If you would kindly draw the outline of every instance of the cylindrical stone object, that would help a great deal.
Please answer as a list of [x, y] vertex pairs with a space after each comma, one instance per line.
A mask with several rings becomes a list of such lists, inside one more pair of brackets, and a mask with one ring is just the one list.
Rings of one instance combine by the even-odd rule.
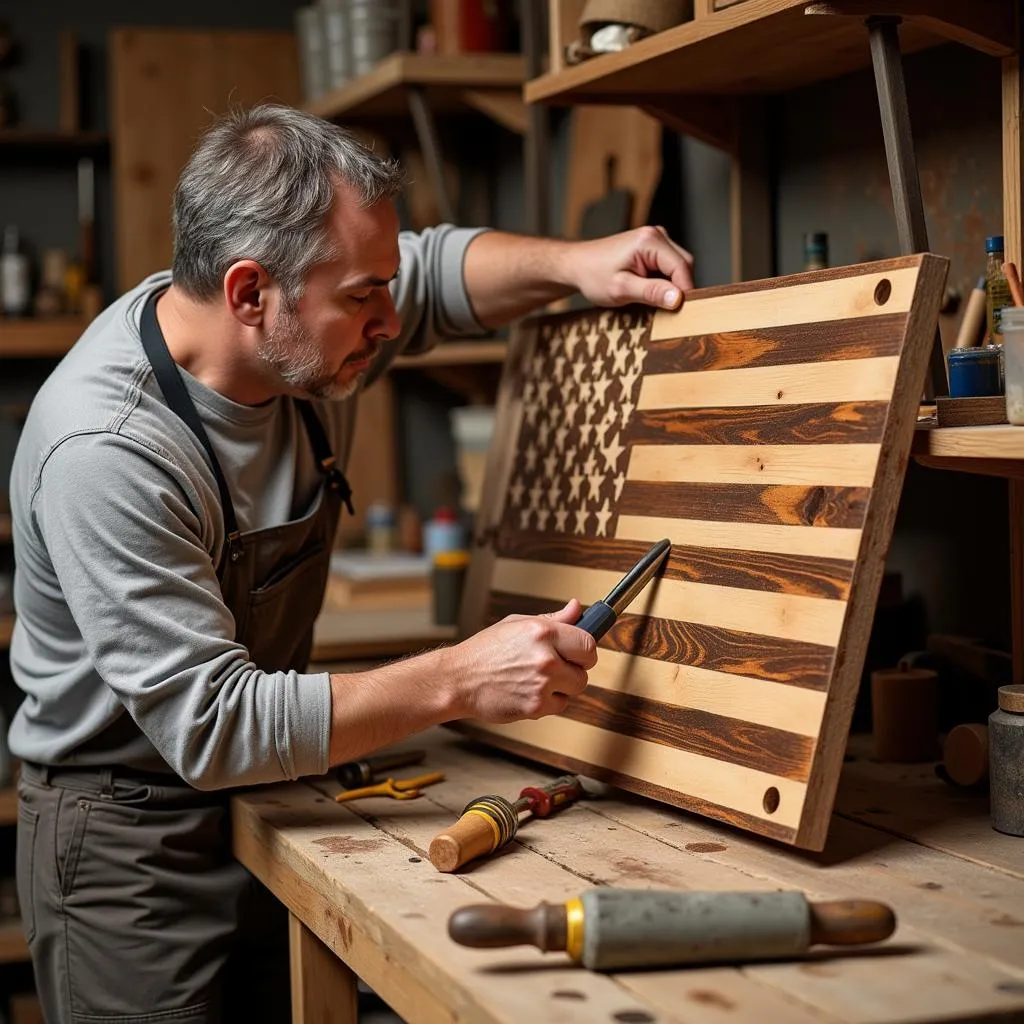
[[995, 830], [1015, 836], [1024, 836], [1024, 685], [1001, 686], [998, 692], [999, 708], [989, 717], [990, 795], [991, 824]]
[[811, 916], [808, 902], [801, 892], [754, 892], [748, 893], [649, 891], [601, 888], [584, 892], [581, 897], [584, 912], [582, 962], [589, 970], [614, 970], [635, 967], [648, 968], [704, 962], [783, 958], [803, 954], [811, 942]]

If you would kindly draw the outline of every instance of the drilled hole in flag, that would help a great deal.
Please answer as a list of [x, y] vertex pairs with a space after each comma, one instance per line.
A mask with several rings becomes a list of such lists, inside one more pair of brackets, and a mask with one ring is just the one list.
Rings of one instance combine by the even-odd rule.
[[883, 279], [878, 282], [874, 291], [874, 300], [877, 305], [882, 306], [887, 302], [891, 295], [892, 287], [889, 279]]
[[763, 800], [763, 807], [768, 814], [772, 814], [778, 809], [780, 802], [780, 795], [778, 789], [774, 787], [771, 787], [766, 790]]

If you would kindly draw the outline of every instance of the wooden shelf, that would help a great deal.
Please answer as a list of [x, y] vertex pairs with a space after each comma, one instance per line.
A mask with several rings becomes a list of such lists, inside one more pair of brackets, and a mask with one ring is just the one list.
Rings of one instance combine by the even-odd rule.
[[[527, 103], [618, 103], [642, 106], [661, 97], [671, 107], [687, 108], [686, 94], [697, 98], [729, 95], [776, 93], [836, 77], [871, 65], [868, 38], [863, 16], [870, 5], [852, 0], [813, 4], [805, 0], [744, 0], [724, 9], [702, 13], [712, 5], [698, 2], [696, 19], [650, 37], [620, 52], [602, 55], [527, 82], [524, 93]], [[880, 7], [905, 14], [900, 29], [901, 50], [907, 54], [954, 39], [996, 56], [1007, 56], [1015, 50], [1013, 0], [993, 0], [983, 4], [962, 0], [941, 4], [904, 0]], [[855, 15], [804, 13], [811, 7]]]
[[0, 649], [5, 649], [9, 647], [14, 626], [15, 617], [12, 613], [11, 615], [0, 615]]
[[1024, 478], [1024, 428], [1001, 423], [997, 425], [966, 427], [937, 427], [919, 426], [914, 436], [912, 455], [920, 463], [931, 467], [1007, 477]]
[[2, 919], [0, 923], [0, 963], [11, 963], [28, 961], [30, 956], [21, 920]]
[[8, 358], [19, 357], [25, 358], [61, 356], [67, 352], [87, 327], [89, 322], [77, 317], [0, 319], [0, 357]]
[[12, 538], [12, 518], [10, 513], [0, 512], [0, 543], [8, 543]]
[[392, 365], [397, 368], [434, 367], [440, 366], [498, 364], [503, 363], [507, 352], [507, 343], [498, 341], [481, 341], [479, 342], [456, 342], [442, 343], [423, 355], [407, 356], [398, 357]]
[[12, 786], [6, 788], [0, 789], [0, 826], [16, 824], [18, 815], [18, 799], [16, 789]]
[[28, 154], [40, 152], [51, 153], [64, 153], [70, 155], [90, 155], [106, 149], [110, 143], [106, 133], [88, 131], [70, 132], [33, 130], [27, 129], [0, 129], [0, 147], [10, 155], [11, 151]]
[[464, 96], [465, 90], [520, 90], [526, 76], [524, 59], [518, 54], [478, 54], [438, 56], [409, 53], [396, 53], [381, 61], [371, 73], [360, 77], [306, 105], [309, 112], [328, 119], [343, 119], [349, 122], [370, 118], [408, 116], [407, 86], [420, 86], [425, 89], [430, 107], [435, 113], [467, 109], [473, 104]]

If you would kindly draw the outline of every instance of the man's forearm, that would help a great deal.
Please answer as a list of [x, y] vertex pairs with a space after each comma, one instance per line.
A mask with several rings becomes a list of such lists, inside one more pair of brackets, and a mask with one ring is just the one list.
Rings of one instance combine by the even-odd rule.
[[527, 314], [547, 303], [571, 294], [576, 290], [567, 265], [572, 244], [557, 240], [508, 234], [489, 230], [473, 239], [466, 251], [463, 271], [466, 288], [477, 318], [484, 327], [495, 328]]
[[427, 728], [461, 716], [465, 712], [458, 704], [456, 688], [450, 660], [444, 648], [365, 672], [346, 674], [332, 674], [330, 678], [332, 702], [329, 756], [331, 765], [354, 759]]

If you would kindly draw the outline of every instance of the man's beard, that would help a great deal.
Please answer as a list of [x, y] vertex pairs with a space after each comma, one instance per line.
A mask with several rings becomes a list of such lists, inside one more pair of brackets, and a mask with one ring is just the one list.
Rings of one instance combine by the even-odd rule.
[[290, 305], [283, 304], [272, 327], [258, 347], [256, 354], [259, 359], [272, 368], [283, 381], [307, 397], [339, 401], [351, 397], [360, 387], [362, 374], [347, 383], [338, 383], [325, 357]]

